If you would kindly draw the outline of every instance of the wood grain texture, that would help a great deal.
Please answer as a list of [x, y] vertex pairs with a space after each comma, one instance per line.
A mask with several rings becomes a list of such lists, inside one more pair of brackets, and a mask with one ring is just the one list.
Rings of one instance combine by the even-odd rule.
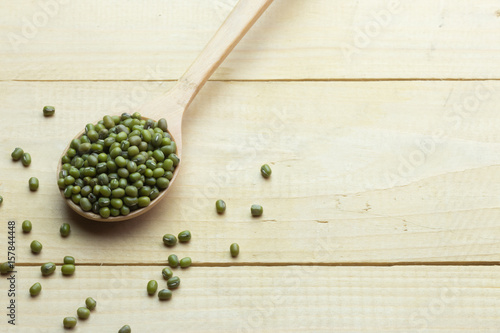
[[[500, 325], [499, 265], [500, 261], [500, 121], [498, 115], [500, 84], [499, 49], [500, 5], [494, 0], [345, 1], [339, 0], [276, 0], [211, 78], [187, 112], [184, 120], [182, 170], [167, 198], [138, 220], [117, 224], [101, 224], [84, 220], [67, 207], [58, 194], [55, 171], [58, 157], [71, 138], [87, 124], [105, 115], [140, 110], [146, 115], [149, 102], [168, 91], [205, 46], [238, 0], [101, 1], [93, 0], [20, 0], [0, 2], [3, 15], [0, 27], [0, 117], [0, 194], [5, 198], [0, 208], [0, 247], [3, 262], [7, 253], [7, 220], [16, 220], [16, 285], [17, 327], [9, 326], [4, 312], [0, 332], [64, 332], [62, 318], [73, 315], [88, 295], [97, 298], [98, 306], [87, 321], [80, 321], [73, 332], [115, 332], [126, 323], [138, 332], [225, 332], [497, 332]], [[193, 268], [174, 271], [183, 280], [171, 301], [162, 303], [146, 295], [145, 285], [152, 278], [165, 285], [160, 273], [170, 253], [193, 257]], [[74, 255], [78, 264], [75, 276], [63, 278], [59, 270], [47, 279], [40, 276], [39, 264], [50, 260], [60, 264], [65, 255]], [[193, 232], [192, 242], [169, 249], [162, 244], [161, 235], [187, 229]], [[29, 169], [11, 161], [10, 152], [19, 145], [32, 154], [33, 162]], [[9, 283], [3, 275], [0, 281], [0, 308], [7, 308]], [[31, 299], [27, 289], [38, 280], [44, 285], [41, 295]], [[254, 202], [265, 206], [262, 218], [251, 218], [249, 208]], [[35, 238], [45, 245], [40, 255], [30, 254], [29, 243]], [[229, 206], [223, 217], [216, 214], [214, 204], [221, 197]], [[29, 192], [27, 182], [32, 175], [41, 179], [38, 193]], [[259, 176], [262, 163], [270, 164], [274, 173], [268, 181]], [[57, 106], [54, 118], [43, 118], [41, 108], [48, 104]], [[72, 224], [71, 236], [61, 239], [58, 227], [64, 222]], [[31, 234], [23, 234], [20, 227], [25, 218], [34, 222]], [[230, 257], [229, 244], [239, 242], [241, 253], [236, 259]]]
[[[494, 81], [448, 82], [318, 82], [312, 83], [210, 82], [187, 112], [184, 127], [183, 167], [167, 199], [138, 220], [125, 223], [105, 225], [82, 220], [69, 210], [59, 196], [55, 181], [57, 160], [68, 141], [89, 121], [97, 120], [104, 112], [117, 113], [133, 108], [163, 93], [174, 83], [137, 82], [0, 82], [0, 102], [12, 121], [3, 124], [0, 148], [4, 155], [0, 160], [2, 217], [19, 221], [29, 219], [35, 224], [30, 235], [18, 234], [20, 262], [61, 261], [64, 254], [74, 255], [82, 263], [163, 263], [172, 251], [162, 246], [161, 235], [190, 229], [194, 235], [190, 245], [176, 247], [175, 252], [195, 258], [197, 264], [232, 263], [228, 249], [231, 243], [238, 242], [242, 248], [237, 264], [309, 263], [492, 262], [500, 261], [500, 228], [497, 222], [500, 216], [500, 140], [498, 110], [500, 84]], [[32, 154], [33, 162], [29, 169], [11, 161], [9, 153], [18, 145]], [[47, 245], [39, 256], [32, 256], [28, 246], [33, 238]], [[250, 217], [250, 206], [253, 202], [264, 205], [264, 215], [258, 219]], [[68, 239], [58, 237], [59, 225], [70, 221], [73, 231]], [[259, 167], [268, 162], [273, 168], [273, 176], [267, 181], [260, 176]], [[28, 190], [27, 181], [32, 175], [40, 178], [40, 189], [35, 194]], [[57, 107], [54, 118], [42, 117], [41, 106], [49, 103]], [[228, 208], [224, 216], [216, 215], [214, 204], [220, 198], [226, 200]], [[7, 230], [0, 230], [2, 241]]]
[[[220, 80], [318, 79], [421, 78], [431, 79], [450, 78], [500, 78], [498, 36], [500, 21], [498, 14], [500, 8], [497, 1], [449, 0], [394, 1], [390, 0], [362, 1], [324, 0], [277, 0], [211, 79]], [[236, 0], [159, 1], [145, 0], [139, 5], [133, 1], [72, 1], [52, 0], [38, 2], [22, 0], [0, 2], [0, 12], [10, 13], [3, 18], [0, 33], [2, 40], [0, 47], [0, 80], [156, 80], [177, 79], [194, 59], [223, 21], [235, 4]], [[42, 8], [40, 2], [53, 4]]]
[[[498, 286], [500, 267], [443, 267], [421, 266], [395, 267], [258, 267], [192, 268], [174, 271], [181, 279], [181, 286], [173, 292], [171, 301], [159, 302], [157, 297], [148, 297], [145, 286], [150, 279], [156, 279], [162, 289], [166, 283], [161, 277], [161, 266], [128, 267], [78, 267], [73, 277], [63, 277], [58, 269], [53, 276], [42, 278], [38, 267], [18, 267], [17, 301], [18, 311], [17, 328], [2, 332], [63, 332], [62, 319], [66, 316], [75, 316], [77, 308], [84, 305], [85, 298], [91, 296], [97, 300], [97, 306], [87, 321], [80, 320], [73, 332], [116, 332], [124, 324], [130, 325], [133, 332], [163, 332], [167, 327], [169, 332], [404, 332], [496, 332], [500, 324], [500, 290]], [[42, 283], [42, 293], [34, 299], [29, 296], [28, 289], [36, 280]], [[0, 327], [7, 327], [2, 319]], [[6, 281], [1, 279], [2, 289]]]

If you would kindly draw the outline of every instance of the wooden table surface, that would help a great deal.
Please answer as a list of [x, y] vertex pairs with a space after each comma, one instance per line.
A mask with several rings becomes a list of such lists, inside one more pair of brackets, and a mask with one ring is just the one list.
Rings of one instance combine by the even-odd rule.
[[[55, 184], [57, 160], [66, 144], [84, 125], [105, 115], [132, 111], [167, 91], [208, 41], [235, 4], [236, 0], [104, 1], [22, 0], [0, 2], [2, 16], [0, 54], [0, 100], [2, 120], [0, 136], [0, 194], [5, 199], [1, 207], [0, 251], [2, 262], [8, 259], [8, 221], [16, 221], [15, 252], [17, 267], [14, 298], [7, 295], [10, 285], [4, 275], [0, 282], [1, 332], [63, 332], [62, 318], [75, 315], [87, 296], [93, 296], [99, 304], [88, 320], [79, 322], [73, 332], [115, 332], [128, 323], [134, 332], [441, 332], [499, 332], [500, 322], [500, 125], [500, 4], [493, 0], [346, 1], [340, 0], [276, 0], [220, 67], [187, 111], [184, 123], [183, 167], [167, 199], [137, 220], [112, 224], [99, 224], [82, 219], [66, 207]], [[146, 295], [145, 284], [155, 278], [163, 286], [161, 272], [170, 253], [193, 258], [192, 268], [174, 271], [183, 281], [170, 302], [161, 302]], [[39, 264], [50, 261], [60, 264], [66, 254], [77, 258], [76, 275], [62, 278], [59, 268], [53, 276], [41, 278]], [[188, 228], [194, 236], [189, 244], [166, 249], [161, 240], [163, 233], [178, 233]], [[27, 168], [10, 160], [10, 152], [19, 145], [32, 154], [33, 163]], [[255, 202], [264, 205], [264, 216], [252, 219], [248, 208]], [[40, 255], [30, 254], [29, 243], [35, 238], [45, 245]], [[265, 181], [258, 171], [263, 162], [271, 164], [273, 176]], [[221, 197], [228, 205], [225, 215], [217, 216], [213, 204]], [[31, 175], [40, 178], [40, 190], [31, 193], [26, 185]], [[16, 304], [15, 327], [8, 323], [7, 310], [13, 298]], [[37, 298], [30, 298], [28, 288], [39, 280], [44, 288]], [[56, 116], [44, 119], [41, 110], [44, 105], [56, 105]], [[71, 223], [71, 236], [61, 239], [58, 229], [63, 222]], [[228, 247], [236, 241], [242, 249], [237, 260], [230, 257]], [[24, 219], [33, 221], [33, 232], [24, 235], [19, 227]]]

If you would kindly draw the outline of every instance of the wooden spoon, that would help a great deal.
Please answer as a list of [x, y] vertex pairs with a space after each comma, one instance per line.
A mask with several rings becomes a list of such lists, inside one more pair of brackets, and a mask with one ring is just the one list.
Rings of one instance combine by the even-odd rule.
[[[141, 108], [141, 112], [148, 115], [152, 119], [157, 120], [163, 117], [167, 119], [170, 133], [177, 146], [177, 155], [182, 159], [182, 121], [184, 112], [208, 79], [256, 21], [272, 2], [274, 0], [240, 0], [219, 29], [189, 68], [177, 82], [175, 86], [163, 96]], [[99, 215], [89, 212], [84, 212], [80, 207], [64, 197], [63, 190], [61, 194], [66, 202], [75, 212], [84, 217], [95, 221], [106, 222], [116, 222], [134, 218], [150, 210], [164, 198], [178, 175], [181, 162], [175, 169], [169, 187], [165, 190], [161, 191], [159, 196], [146, 207], [136, 210], [125, 216], [103, 218]], [[59, 163], [57, 177], [63, 165]], [[75, 138], [79, 138], [83, 134], [82, 130]], [[62, 155], [64, 156], [69, 147], [69, 144]]]

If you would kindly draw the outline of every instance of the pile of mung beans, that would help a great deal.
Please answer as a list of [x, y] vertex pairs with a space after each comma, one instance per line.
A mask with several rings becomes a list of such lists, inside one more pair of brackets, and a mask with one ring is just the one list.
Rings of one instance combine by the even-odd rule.
[[176, 153], [176, 145], [168, 131], [166, 120], [162, 118], [157, 122], [150, 119], [142, 119], [141, 114], [137, 112], [131, 115], [124, 112], [121, 116], [106, 116], [96, 124], [86, 124], [84, 133], [80, 138], [72, 140], [66, 153], [62, 158], [62, 168], [59, 174], [58, 185], [65, 197], [81, 207], [82, 211], [94, 213], [104, 218], [112, 216], [126, 215], [135, 210], [146, 207], [159, 196], [160, 192], [167, 189], [173, 176], [173, 172], [180, 161]]

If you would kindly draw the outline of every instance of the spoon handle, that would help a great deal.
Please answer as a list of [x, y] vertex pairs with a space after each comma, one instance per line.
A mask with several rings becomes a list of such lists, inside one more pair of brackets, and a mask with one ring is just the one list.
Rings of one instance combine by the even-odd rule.
[[179, 98], [179, 104], [187, 108], [196, 95], [205, 83], [256, 21], [272, 2], [274, 0], [240, 0], [225, 21], [189, 68], [179, 80], [174, 89], [177, 91]]
[[240, 0], [215, 34], [188, 69], [177, 82], [175, 86], [167, 93], [154, 102], [155, 106], [149, 109], [157, 113], [165, 115], [165, 111], [168, 111], [168, 122], [176, 125], [180, 129], [183, 113], [203, 86], [208, 79], [251, 27], [272, 2], [274, 0]]

